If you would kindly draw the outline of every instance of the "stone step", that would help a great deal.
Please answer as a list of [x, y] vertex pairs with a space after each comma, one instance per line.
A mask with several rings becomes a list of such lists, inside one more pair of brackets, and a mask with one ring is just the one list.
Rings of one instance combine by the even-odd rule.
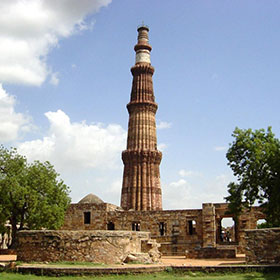
[[6, 262], [16, 261], [17, 259], [17, 255], [0, 255], [0, 261], [1, 263]]

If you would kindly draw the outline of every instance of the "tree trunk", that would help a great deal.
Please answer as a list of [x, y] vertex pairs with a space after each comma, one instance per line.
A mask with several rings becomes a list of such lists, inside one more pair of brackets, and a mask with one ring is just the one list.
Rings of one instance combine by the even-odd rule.
[[11, 232], [12, 240], [12, 241], [10, 245], [9, 244], [9, 249], [14, 249], [16, 248], [17, 238], [17, 225], [16, 221], [11, 221], [12, 229], [12, 234]]

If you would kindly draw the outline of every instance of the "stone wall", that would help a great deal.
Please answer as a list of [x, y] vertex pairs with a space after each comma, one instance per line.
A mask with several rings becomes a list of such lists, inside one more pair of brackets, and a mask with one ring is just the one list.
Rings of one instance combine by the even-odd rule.
[[[154, 246], [155, 242], [151, 242], [149, 232], [115, 231], [60, 231], [48, 230], [46, 231], [20, 231], [18, 234], [18, 240], [17, 253], [19, 261], [37, 261], [41, 262], [48, 261], [56, 262], [59, 261], [85, 261], [89, 262], [110, 264], [123, 262], [127, 257], [129, 255], [146, 253], [146, 257], [158, 257], [157, 252], [157, 246]], [[151, 263], [155, 258], [150, 260]], [[142, 248], [142, 242], [143, 244], [143, 251]]]
[[246, 261], [247, 263], [258, 264], [280, 264], [280, 228], [269, 228], [265, 229], [245, 230], [246, 237], [245, 235], [246, 247], [245, 246]]
[[186, 258], [197, 259], [217, 258], [228, 259], [228, 258], [233, 259], [231, 258], [236, 258], [236, 248], [226, 248], [228, 247], [222, 248], [216, 248], [218, 247], [213, 248], [209, 248], [205, 247], [206, 248], [199, 248], [199, 247], [186, 252], [186, 255], [185, 253]]
[[203, 232], [203, 247], [206, 248], [215, 248], [216, 246], [216, 232], [215, 213], [215, 207], [213, 203], [204, 203], [203, 205], [202, 212]]
[[[245, 238], [245, 230], [250, 229], [256, 229], [257, 225], [257, 221], [261, 219], [265, 219], [265, 215], [260, 207], [252, 207], [251, 209], [246, 211], [241, 214], [238, 221], [235, 225], [235, 230], [234, 228], [235, 236], [234, 235], [235, 242], [230, 243], [233, 245], [235, 244], [238, 253], [245, 253], [245, 245], [246, 247]], [[230, 244], [221, 243], [220, 237], [221, 223], [222, 219], [232, 217], [234, 216], [228, 213], [228, 203], [214, 203], [215, 211], [216, 236], [217, 244], [229, 245]]]
[[[202, 246], [202, 210], [176, 210], [154, 211], [126, 211], [118, 209], [114, 211], [103, 211], [107, 207], [104, 205], [72, 204], [69, 208], [65, 217], [65, 222], [62, 229], [67, 230], [79, 229], [84, 230], [103, 230], [108, 229], [108, 225], [109, 223], [113, 224], [115, 230], [125, 230], [129, 231], [133, 230], [133, 225], [137, 224], [138, 228], [134, 227], [135, 230], [147, 231], [151, 233], [151, 237], [161, 244], [160, 251], [165, 255], [185, 255], [185, 250], [193, 248], [198, 244]], [[91, 224], [84, 224], [83, 218], [84, 212], [91, 212]], [[190, 233], [190, 222], [195, 221], [195, 226]]]
[[[104, 230], [108, 229], [121, 230], [138, 230], [151, 232], [151, 237], [157, 240], [161, 245], [160, 250], [163, 255], [185, 255], [185, 251], [197, 252], [198, 248], [216, 248], [218, 244], [221, 248], [223, 246], [234, 245], [239, 253], [244, 252], [245, 240], [244, 242], [245, 229], [256, 228], [257, 219], [265, 218], [261, 212], [259, 207], [254, 207], [248, 212], [244, 213], [240, 216], [240, 220], [234, 231], [236, 234], [236, 241], [228, 243], [221, 242], [220, 238], [221, 234], [221, 220], [226, 217], [232, 217], [228, 212], [228, 204], [224, 203], [216, 204], [211, 203], [203, 204], [202, 209], [172, 210], [150, 211], [125, 211], [121, 208], [108, 203], [98, 204], [81, 204], [71, 204], [66, 214], [63, 229], [72, 230]], [[219, 257], [221, 253], [227, 255], [225, 251], [207, 250], [213, 252], [212, 258]], [[90, 223], [84, 223], [84, 212], [90, 213]]]

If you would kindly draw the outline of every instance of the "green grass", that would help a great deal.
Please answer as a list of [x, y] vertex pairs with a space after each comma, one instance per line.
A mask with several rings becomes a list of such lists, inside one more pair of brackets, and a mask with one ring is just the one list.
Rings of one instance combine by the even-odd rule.
[[0, 279], [3, 280], [52, 280], [56, 279], [65, 280], [124, 280], [150, 280], [154, 279], [165, 280], [184, 280], [188, 279], [199, 280], [258, 280], [276, 280], [280, 279], [280, 274], [266, 274], [254, 272], [241, 274], [240, 273], [226, 274], [223, 275], [219, 274], [206, 274], [198, 272], [181, 273], [165, 272], [160, 273], [152, 274], [143, 274], [135, 275], [131, 274], [125, 275], [94, 276], [74, 276], [54, 277], [40, 276], [28, 275], [24, 275], [13, 273], [0, 273]]
[[22, 262], [18, 261], [17, 260], [16, 265], [26, 265], [30, 264], [33, 265], [37, 264], [40, 265], [63, 266], [74, 266], [72, 267], [79, 266], [94, 267], [98, 266], [99, 267], [104, 267], [108, 266], [108, 265], [101, 263], [84, 262], [70, 261], [52, 262], [45, 263], [41, 262], [32, 262], [26, 263], [28, 262]]

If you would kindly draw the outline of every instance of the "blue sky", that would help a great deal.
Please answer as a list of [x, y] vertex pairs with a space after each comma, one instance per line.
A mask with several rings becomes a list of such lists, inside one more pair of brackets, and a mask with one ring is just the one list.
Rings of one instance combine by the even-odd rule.
[[260, 1], [210, 1], [104, 0], [19, 1], [14, 0], [0, 2], [0, 50], [2, 54], [0, 61], [0, 123], [0, 142], [7, 147], [14, 146], [30, 160], [50, 160], [71, 189], [72, 201], [76, 202], [88, 193], [92, 192], [108, 202], [119, 204], [123, 167], [120, 156], [125, 147], [128, 116], [126, 105], [129, 101], [132, 78], [130, 67], [134, 66], [135, 54], [133, 49], [137, 38], [137, 26], [143, 22], [150, 27], [150, 42], [153, 48], [151, 55], [152, 64], [155, 68], [154, 80], [154, 91], [159, 108], [156, 116], [158, 125], [158, 142], [163, 154], [161, 166], [161, 180], [163, 192], [163, 205], [165, 209], [200, 208], [202, 202], [222, 202], [227, 193], [227, 184], [234, 179], [225, 157], [228, 146], [233, 141], [231, 134], [235, 127], [257, 129], [271, 127], [276, 136], [280, 135], [279, 113], [280, 39], [280, 2], [270, 0]]

